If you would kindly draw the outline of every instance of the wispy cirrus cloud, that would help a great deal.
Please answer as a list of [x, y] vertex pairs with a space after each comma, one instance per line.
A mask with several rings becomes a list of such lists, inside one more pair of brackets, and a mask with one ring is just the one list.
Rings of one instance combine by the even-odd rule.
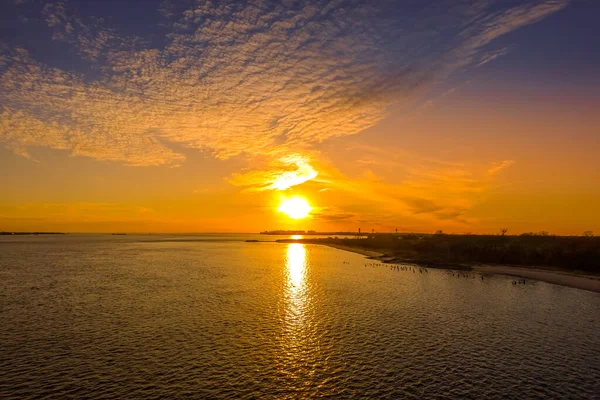
[[505, 55], [509, 52], [508, 48], [502, 48], [492, 51], [491, 51], [482, 55], [479, 62], [478, 61], [477, 67], [483, 66], [484, 65], [492, 61], [497, 58]]
[[499, 173], [500, 171], [513, 165], [517, 162], [513, 160], [503, 160], [503, 161], [495, 163], [493, 165], [488, 171], [489, 176], [493, 176]]
[[376, 221], [382, 224], [417, 227], [438, 224], [456, 229], [476, 224], [477, 220], [470, 216], [470, 210], [486, 200], [490, 190], [494, 187], [497, 173], [515, 163], [512, 159], [494, 163], [489, 167], [475, 167], [425, 158], [412, 161], [412, 166], [405, 165], [403, 159], [394, 160], [394, 150], [373, 149], [380, 158], [386, 159], [384, 164], [368, 164], [373, 166], [390, 167], [403, 172], [394, 175], [403, 178], [392, 181], [379, 176], [368, 168], [356, 177], [349, 176], [330, 166], [316, 165], [321, 172], [317, 184], [329, 188], [322, 196], [327, 196], [326, 204], [336, 204], [324, 208], [313, 213], [316, 219], [331, 221], [336, 220], [347, 222]]
[[[504, 53], [487, 53], [484, 48], [495, 38], [538, 20], [568, 5], [566, 0], [531, 0], [510, 8], [502, 2], [485, 1], [433, 2], [408, 2], [410, 13], [398, 13], [396, 3], [341, 0], [283, 2], [266, 0], [253, 2], [164, 2], [158, 10], [162, 22], [132, 36], [100, 17], [78, 14], [71, 1], [18, 2], [14, 12], [31, 14], [21, 28], [40, 33], [26, 41], [3, 37], [0, 55], [0, 142], [20, 155], [29, 156], [28, 148], [39, 146], [70, 150], [72, 154], [138, 166], [153, 165], [177, 166], [184, 162], [181, 146], [210, 152], [222, 160], [238, 155], [282, 157], [280, 148], [293, 152], [332, 137], [357, 134], [385, 118], [387, 106], [408, 99], [465, 65], [489, 60]], [[34, 46], [48, 35], [52, 40], [46, 43], [53, 55]], [[297, 165], [299, 176], [314, 174], [305, 166]], [[290, 185], [296, 178], [289, 173]]]
[[356, 220], [357, 214], [349, 212], [345, 212], [339, 208], [331, 207], [323, 207], [319, 209], [311, 212], [311, 217], [318, 220], [322, 220], [331, 222], [342, 221], [351, 221]]

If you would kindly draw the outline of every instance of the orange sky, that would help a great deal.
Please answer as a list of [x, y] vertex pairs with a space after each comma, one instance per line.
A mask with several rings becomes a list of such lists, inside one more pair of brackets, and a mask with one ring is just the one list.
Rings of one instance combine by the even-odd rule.
[[[334, 14], [313, 27], [317, 11], [308, 5], [294, 18], [306, 21], [292, 29], [285, 13], [262, 34], [239, 33], [256, 22], [252, 10], [241, 7], [235, 17], [239, 27], [212, 29], [200, 24], [194, 34], [176, 29], [200, 23], [184, 12], [166, 24], [165, 43], [137, 45], [127, 33], [104, 29], [100, 22], [61, 8], [55, 1], [41, 11], [43, 28], [50, 32], [48, 46], [72, 46], [79, 70], [71, 70], [61, 59], [39, 53], [42, 36], [23, 42], [5, 39], [0, 59], [0, 231], [135, 232], [254, 232], [277, 229], [312, 229], [322, 231], [393, 231], [498, 233], [502, 227], [515, 234], [543, 230], [558, 234], [580, 234], [589, 230], [600, 233], [600, 78], [591, 66], [598, 58], [583, 63], [574, 49], [567, 59], [558, 39], [574, 13], [586, 14], [586, 10], [567, 1], [538, 1], [496, 12], [454, 9], [448, 13], [471, 24], [447, 44], [424, 40], [420, 31], [388, 38], [375, 30], [405, 24], [400, 18], [369, 24], [370, 6]], [[278, 211], [282, 198], [303, 197], [313, 206], [308, 218], [294, 220]], [[538, 36], [546, 52], [527, 51]], [[339, 28], [353, 21], [361, 34]], [[204, 11], [216, 18], [229, 18], [217, 9]], [[420, 15], [425, 21], [438, 21], [438, 16]], [[283, 27], [293, 31], [282, 41]], [[223, 37], [239, 38], [225, 43]], [[547, 32], [557, 31], [554, 40]]]

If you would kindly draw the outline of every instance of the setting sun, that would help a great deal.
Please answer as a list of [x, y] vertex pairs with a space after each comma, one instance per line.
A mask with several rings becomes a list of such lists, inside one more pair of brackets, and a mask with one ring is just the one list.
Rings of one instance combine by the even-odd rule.
[[284, 213], [289, 217], [293, 219], [301, 219], [307, 217], [310, 212], [312, 208], [309, 204], [304, 198], [298, 197], [293, 197], [288, 199], [283, 199], [279, 207], [278, 206], [278, 211]]

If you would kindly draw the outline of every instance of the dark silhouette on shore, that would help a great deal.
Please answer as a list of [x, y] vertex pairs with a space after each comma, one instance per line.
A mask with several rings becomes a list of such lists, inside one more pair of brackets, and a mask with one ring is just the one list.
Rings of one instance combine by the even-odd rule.
[[582, 236], [553, 236], [546, 233], [538, 234], [529, 233], [517, 236], [510, 236], [505, 234], [495, 235], [452, 235], [439, 232], [435, 234], [371, 234], [367, 237], [359, 238], [338, 238], [338, 237], [278, 240], [281, 242], [293, 242], [340, 245], [360, 249], [376, 251], [388, 255], [388, 262], [413, 263], [435, 267], [450, 267], [458, 269], [469, 269], [469, 264], [478, 264], [553, 267], [569, 270], [600, 274], [600, 238], [589, 234]]

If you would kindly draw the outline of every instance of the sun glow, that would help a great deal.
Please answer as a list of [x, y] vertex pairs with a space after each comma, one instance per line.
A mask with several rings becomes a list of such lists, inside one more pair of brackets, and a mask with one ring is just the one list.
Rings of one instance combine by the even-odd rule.
[[278, 211], [284, 213], [289, 217], [293, 219], [301, 219], [307, 217], [312, 209], [308, 202], [303, 198], [299, 197], [294, 197], [287, 199], [282, 199], [282, 201], [278, 208]]

